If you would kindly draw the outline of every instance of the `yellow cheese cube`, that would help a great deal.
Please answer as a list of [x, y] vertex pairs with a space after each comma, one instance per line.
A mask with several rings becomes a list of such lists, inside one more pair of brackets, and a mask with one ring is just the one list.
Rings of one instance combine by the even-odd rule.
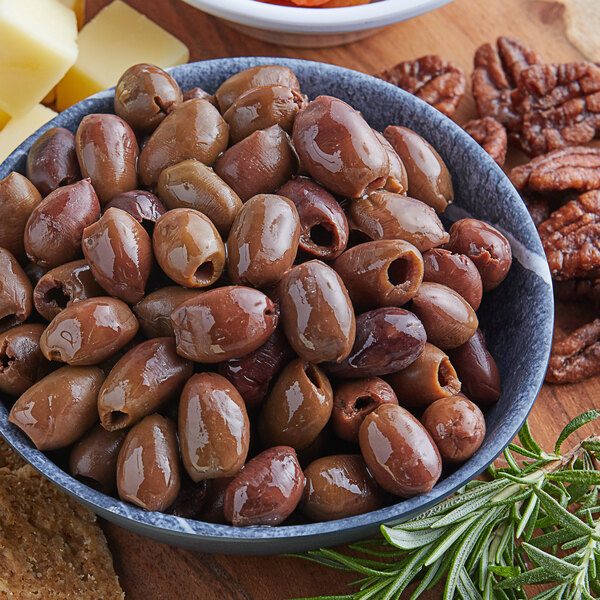
[[60, 2], [66, 6], [74, 12], [76, 16], [78, 28], [81, 29], [83, 26], [85, 18], [85, 0], [60, 0]]
[[75, 103], [97, 92], [115, 85], [123, 72], [132, 65], [144, 62], [152, 63], [164, 68], [187, 62], [189, 55], [189, 50], [184, 44], [143, 15], [120, 0], [116, 0], [103, 9], [81, 30], [78, 41], [79, 47], [79, 56], [76, 63], [58, 85], [56, 106], [58, 110], [63, 110]]
[[8, 122], [10, 120], [10, 116], [6, 113], [0, 110], [0, 132]]
[[12, 116], [25, 115], [35, 107], [58, 82], [75, 62], [78, 53], [76, 41], [77, 33], [76, 19], [74, 13], [56, 0], [0, 0], [0, 109]]
[[0, 163], [4, 161], [12, 151], [18, 147], [23, 141], [43, 125], [55, 117], [57, 113], [50, 109], [38, 103], [27, 115], [11, 118], [4, 127], [0, 131]]

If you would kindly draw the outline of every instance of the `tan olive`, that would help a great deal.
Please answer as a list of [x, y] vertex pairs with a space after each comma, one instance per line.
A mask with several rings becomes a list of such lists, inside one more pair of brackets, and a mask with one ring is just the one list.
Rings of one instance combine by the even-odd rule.
[[478, 320], [475, 312], [469, 303], [453, 289], [441, 284], [424, 282], [412, 300], [412, 307], [414, 312], [424, 325], [428, 340], [433, 344], [443, 349], [453, 349], [465, 343], [474, 335], [478, 327]]
[[244, 465], [248, 453], [250, 438], [250, 425], [244, 402], [239, 393], [227, 379], [215, 373], [198, 373], [188, 380], [181, 395], [178, 427], [182, 459], [186, 470], [193, 481], [235, 476]]
[[228, 149], [218, 160], [215, 166], [216, 173], [236, 192], [243, 202], [258, 194], [272, 194], [296, 173], [298, 166], [298, 159], [289, 137], [277, 124], [264, 130], [256, 131]]
[[262, 408], [259, 425], [261, 440], [265, 446], [286, 445], [298, 450], [308, 447], [317, 437], [329, 420], [333, 405], [333, 392], [327, 376], [320, 368], [298, 357], [285, 367], [275, 383], [272, 390]]
[[276, 195], [260, 194], [247, 201], [236, 217], [227, 240], [227, 259], [228, 273], [233, 283], [261, 288], [275, 285], [293, 265], [297, 253], [300, 234], [300, 223], [297, 209], [292, 201], [282, 196]]
[[408, 184], [411, 196], [424, 202], [433, 208], [439, 213], [443, 212], [454, 197], [452, 181], [446, 165], [436, 150], [423, 138], [408, 128], [396, 126], [388, 126], [383, 133], [404, 164], [408, 177]]
[[242, 206], [240, 198], [211, 168], [196, 160], [190, 159], [169, 167], [161, 172], [158, 182], [158, 194], [169, 210], [177, 208], [190, 208], [201, 212], [209, 218], [221, 235], [227, 235], [234, 219]]
[[424, 407], [441, 398], [457, 394], [461, 388], [461, 383], [449, 358], [443, 351], [430, 343], [426, 343], [423, 353], [410, 365], [402, 370], [385, 377], [394, 390], [401, 405], [407, 407]]
[[159, 125], [141, 151], [138, 163], [138, 170], [140, 179], [144, 186], [153, 189], [157, 184], [160, 174], [165, 168], [188, 159], [196, 159], [210, 166], [214, 164], [217, 158], [227, 147], [229, 134], [227, 124], [213, 105], [202, 99], [192, 99], [183, 103], [168, 115]]
[[186, 287], [199, 288], [210, 286], [220, 277], [225, 265], [225, 248], [221, 237], [209, 218], [202, 213], [189, 208], [176, 208], [165, 213], [155, 225], [152, 242], [156, 259], [165, 274], [175, 282]]
[[230, 133], [231, 143], [236, 143], [255, 131], [268, 128], [273, 125], [278, 125], [290, 135], [296, 114], [306, 105], [306, 98], [298, 92], [288, 87], [279, 85], [252, 88], [240, 95], [223, 115], [230, 127]]
[[32, 295], [33, 289], [29, 279], [13, 255], [7, 250], [0, 247], [0, 332], [8, 329], [25, 321], [29, 316], [33, 308]]
[[333, 267], [342, 279], [347, 289], [355, 309], [359, 311], [386, 306], [401, 306], [410, 300], [417, 292], [423, 280], [423, 259], [420, 252], [411, 244], [403, 240], [378, 240], [357, 245], [347, 250], [333, 263]]
[[4, 248], [20, 259], [25, 256], [24, 237], [25, 228], [29, 217], [32, 212], [42, 201], [42, 197], [34, 185], [26, 178], [19, 173], [13, 171], [0, 181], [0, 247]]
[[86, 432], [98, 418], [96, 402], [98, 393], [104, 379], [104, 372], [97, 367], [83, 366], [65, 366], [51, 373], [36, 383], [21, 395], [11, 409], [8, 420], [20, 428], [33, 442], [38, 449], [45, 451], [59, 449], [70, 445]]
[[300, 85], [295, 75], [292, 70], [286, 67], [278, 65], [261, 65], [244, 70], [232, 76], [222, 83], [215, 93], [221, 111], [225, 113], [232, 104], [245, 92], [251, 89], [271, 85], [280, 85], [288, 87], [295, 91], [300, 92]]
[[350, 203], [347, 213], [350, 229], [361, 233], [372, 240], [387, 239], [402, 239], [409, 242], [422, 252], [443, 244], [449, 240], [449, 235], [445, 230], [440, 220], [433, 209], [420, 200], [382, 190], [378, 190], [365, 197], [355, 199]]
[[387, 180], [384, 187], [385, 190], [396, 193], [406, 195], [408, 191], [408, 178], [405, 166], [396, 152], [384, 135], [377, 131], [373, 131], [384, 148], [388, 156], [389, 164], [389, 172]]
[[179, 492], [181, 484], [176, 427], [172, 421], [157, 414], [153, 414], [146, 417], [129, 431], [118, 456], [117, 465], [117, 487], [120, 498], [151, 511], [163, 511], [174, 502]]

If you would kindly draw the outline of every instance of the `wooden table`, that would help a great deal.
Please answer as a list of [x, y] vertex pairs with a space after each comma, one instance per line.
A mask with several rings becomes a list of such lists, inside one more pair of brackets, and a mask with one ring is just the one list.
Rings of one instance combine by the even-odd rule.
[[[495, 40], [498, 35], [513, 35], [527, 42], [550, 61], [579, 60], [581, 56], [565, 37], [561, 4], [535, 0], [458, 0], [434, 12], [394, 26], [366, 40], [341, 47], [325, 49], [297, 49], [266, 44], [245, 36], [217, 20], [190, 7], [179, 0], [126, 0], [134, 7], [176, 35], [191, 49], [190, 61], [248, 55], [294, 57], [332, 63], [374, 74], [400, 61], [431, 53], [437, 53], [456, 62], [470, 74], [474, 50], [482, 43]], [[345, 584], [355, 577], [297, 559], [278, 557], [242, 557], [202, 554], [168, 547], [133, 534], [107, 523], [105, 529], [115, 560], [115, 565], [128, 600], [279, 600], [295, 597], [346, 593]], [[551, 448], [557, 434], [569, 420], [584, 410], [600, 405], [600, 377], [575, 386], [544, 386], [530, 419], [530, 425], [540, 441]], [[590, 306], [561, 306], [557, 308], [558, 336], [593, 318], [594, 312]], [[472, 98], [468, 95], [461, 104], [455, 120], [462, 123], [475, 115]], [[111, 0], [88, 0], [88, 19]], [[427, 599], [439, 598], [439, 593], [433, 592]]]

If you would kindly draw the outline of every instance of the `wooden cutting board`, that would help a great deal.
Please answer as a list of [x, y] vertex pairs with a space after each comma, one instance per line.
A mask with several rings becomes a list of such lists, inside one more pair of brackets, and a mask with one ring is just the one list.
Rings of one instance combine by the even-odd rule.
[[[473, 52], [482, 43], [495, 40], [499, 35], [512, 35], [524, 40], [550, 61], [579, 60], [581, 56], [565, 37], [561, 4], [535, 0], [458, 0], [429, 14], [393, 26], [366, 40], [340, 47], [325, 49], [297, 49], [266, 44], [245, 36], [221, 22], [190, 7], [179, 0], [126, 0], [134, 7], [180, 38], [191, 49], [190, 61], [248, 55], [294, 57], [327, 62], [374, 74], [403, 60], [434, 52], [454, 61], [471, 73]], [[345, 584], [355, 577], [301, 560], [274, 556], [262, 557], [242, 557], [202, 554], [169, 547], [146, 539], [107, 523], [105, 529], [115, 560], [115, 565], [128, 600], [280, 600], [297, 597], [347, 593]], [[581, 412], [600, 405], [600, 377], [578, 385], [544, 386], [530, 419], [533, 432], [547, 448], [551, 448], [558, 433], [569, 420]], [[557, 307], [557, 335], [562, 335], [595, 317], [591, 306]], [[475, 116], [473, 99], [467, 94], [455, 116], [460, 124]], [[111, 0], [88, 0], [87, 19], [91, 17]], [[441, 595], [435, 591], [426, 598], [433, 600]]]

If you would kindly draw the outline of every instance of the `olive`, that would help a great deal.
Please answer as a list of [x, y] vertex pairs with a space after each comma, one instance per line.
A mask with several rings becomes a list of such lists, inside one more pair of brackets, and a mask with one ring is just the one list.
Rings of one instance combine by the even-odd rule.
[[104, 372], [97, 367], [87, 366], [65, 366], [51, 373], [27, 389], [18, 399], [11, 409], [8, 420], [22, 430], [32, 441], [38, 450], [47, 451], [62, 448], [70, 445], [83, 435], [96, 421], [98, 416], [96, 402], [98, 393], [104, 378]]
[[430, 492], [441, 475], [441, 460], [439, 452], [430, 435], [417, 419], [402, 407], [392, 404], [383, 404], [366, 416], [359, 430], [359, 441], [362, 455], [369, 470], [383, 489], [402, 497], [407, 498]]
[[153, 194], [147, 191], [141, 190], [132, 190], [114, 196], [110, 202], [105, 205], [103, 212], [105, 213], [111, 208], [118, 208], [128, 213], [133, 217], [150, 233], [154, 225], [162, 215], [166, 212], [166, 208], [159, 199]]
[[315, 365], [298, 358], [287, 365], [279, 376], [262, 408], [259, 423], [260, 438], [266, 446], [281, 445], [291, 446], [296, 450], [304, 449], [314, 442], [329, 420], [333, 405], [333, 392], [328, 379], [324, 372]]
[[33, 307], [32, 296], [32, 286], [27, 276], [13, 255], [7, 250], [0, 247], [0, 332], [4, 331], [25, 321], [31, 313]]
[[388, 177], [384, 187], [385, 190], [396, 193], [406, 195], [408, 190], [408, 178], [405, 166], [400, 158], [392, 146], [382, 133], [374, 131], [375, 134], [387, 153], [390, 167]]
[[484, 439], [486, 430], [485, 418], [478, 406], [461, 394], [443, 398], [432, 403], [424, 412], [421, 421], [433, 439], [438, 448], [443, 461], [451, 464], [463, 462], [472, 456], [481, 445]]
[[183, 93], [183, 101], [185, 101], [197, 98], [206, 100], [218, 109], [218, 104], [215, 96], [210, 94], [201, 88], [197, 87], [188, 90]]
[[215, 373], [198, 373], [188, 380], [181, 395], [178, 428], [183, 463], [188, 474], [195, 481], [234, 476], [243, 466], [248, 453], [250, 437], [250, 425], [244, 402], [240, 395], [227, 379]]
[[227, 242], [227, 259], [228, 273], [232, 283], [257, 287], [266, 287], [276, 284], [293, 265], [297, 253], [300, 230], [298, 213], [294, 204], [284, 196], [263, 194], [255, 196], [246, 202], [235, 218]]

